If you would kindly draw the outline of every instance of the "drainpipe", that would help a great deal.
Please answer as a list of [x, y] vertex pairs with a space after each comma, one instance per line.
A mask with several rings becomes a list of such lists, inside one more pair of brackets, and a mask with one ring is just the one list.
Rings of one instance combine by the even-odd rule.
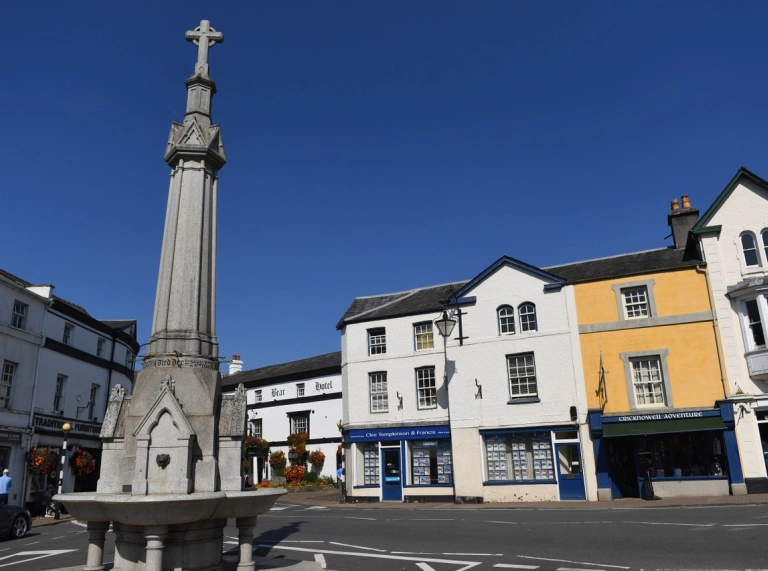
[[720, 342], [718, 332], [718, 324], [717, 315], [715, 310], [712, 296], [712, 292], [707, 270], [697, 265], [695, 268], [697, 272], [704, 275], [707, 287], [708, 297], [712, 319], [713, 330], [716, 346], [721, 379], [723, 389], [725, 398], [728, 398], [730, 392], [728, 388], [722, 355]]

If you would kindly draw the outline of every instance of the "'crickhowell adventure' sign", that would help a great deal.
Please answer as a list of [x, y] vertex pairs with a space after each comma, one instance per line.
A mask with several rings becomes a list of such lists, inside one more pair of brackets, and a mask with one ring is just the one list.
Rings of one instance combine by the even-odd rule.
[[663, 413], [640, 414], [634, 415], [629, 415], [613, 417], [603, 417], [602, 422], [605, 423], [631, 422], [645, 421], [668, 420], [674, 420], [698, 418], [716, 416], [720, 416], [720, 410], [701, 410], [697, 411], [686, 411]]

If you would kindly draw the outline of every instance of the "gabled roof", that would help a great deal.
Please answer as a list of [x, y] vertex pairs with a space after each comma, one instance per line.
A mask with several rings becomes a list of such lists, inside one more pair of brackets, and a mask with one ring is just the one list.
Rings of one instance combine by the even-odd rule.
[[645, 274], [657, 271], [666, 271], [705, 265], [700, 259], [692, 257], [686, 249], [677, 249], [670, 247], [595, 259], [556, 266], [545, 267], [545, 270], [563, 278], [569, 283], [574, 283]]
[[710, 232], [716, 232], [720, 230], [720, 226], [709, 226], [709, 222], [717, 211], [728, 198], [736, 187], [742, 177], [758, 185], [768, 192], [768, 181], [751, 172], [747, 168], [742, 166], [728, 184], [694, 226], [690, 231], [694, 234], [700, 234]]
[[512, 266], [535, 275], [552, 283], [561, 283], [565, 280], [555, 275], [536, 267], [505, 255], [500, 258], [467, 283], [456, 292], [454, 298], [460, 298], [486, 279], [502, 266]]
[[376, 319], [397, 317], [442, 311], [441, 301], [447, 300], [455, 291], [460, 289], [469, 282], [463, 281], [409, 290], [401, 292], [356, 298], [337, 324], [337, 330], [348, 324], [376, 320]]
[[222, 389], [232, 389], [242, 382], [247, 388], [262, 386], [287, 381], [316, 378], [341, 373], [341, 351], [290, 362], [273, 365], [225, 376], [222, 380]]

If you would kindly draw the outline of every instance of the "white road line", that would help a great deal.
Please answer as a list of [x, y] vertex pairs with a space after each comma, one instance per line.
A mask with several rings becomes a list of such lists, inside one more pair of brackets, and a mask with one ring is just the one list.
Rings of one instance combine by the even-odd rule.
[[441, 555], [450, 556], [465, 556], [486, 557], [500, 556], [503, 554], [483, 553], [452, 553], [446, 552]]
[[357, 517], [349, 516], [345, 516], [345, 519], [349, 519], [362, 520], [376, 521], [376, 518]]
[[79, 522], [79, 521], [72, 520], [71, 523], [77, 526], [84, 527], [88, 528], [87, 527], [87, 524]]
[[504, 568], [525, 569], [531, 570], [533, 569], [537, 569], [540, 567], [538, 566], [528, 565], [524, 565], [508, 564], [498, 563], [500, 564], [495, 564], [494, 567]]
[[271, 546], [258, 544], [254, 547], [267, 547], [292, 551], [296, 551], [312, 553], [318, 553], [372, 558], [393, 560], [423, 562], [438, 563], [445, 563], [464, 566], [453, 571], [465, 571], [482, 563], [480, 562], [475, 562], [456, 560], [432, 558], [403, 557], [391, 555], [353, 552], [311, 549], [278, 545]]
[[59, 537], [50, 538], [53, 540], [61, 538], [62, 538], [66, 537], [63, 535], [61, 536], [57, 536]]
[[263, 540], [259, 540], [260, 543], [267, 544], [273, 544], [275, 545], [281, 543], [303, 543], [312, 544], [325, 543], [321, 540], [281, 540], [277, 541]]
[[600, 570], [591, 570], [575, 568], [570, 568], [560, 567], [562, 568], [558, 568], [557, 571], [602, 571]]
[[488, 520], [490, 521], [486, 521], [483, 523], [507, 524], [517, 525], [519, 523], [518, 522], [498, 521]]
[[568, 560], [547, 558], [530, 556], [518, 555], [517, 557], [528, 559], [567, 563], [582, 565], [588, 565], [600, 567], [607, 567], [619, 569], [629, 569], [631, 567], [614, 565], [593, 563], [587, 562], [581, 562]]
[[416, 518], [411, 520], [412, 521], [455, 521], [455, 519], [451, 518]]
[[26, 546], [35, 544], [39, 543], [39, 541], [36, 541], [32, 542], [23, 544], [23, 546]]
[[56, 555], [73, 552], [78, 550], [72, 549], [60, 550], [36, 551], [24, 551], [2, 557], [0, 557], [0, 561], [14, 557], [18, 557], [32, 555], [36, 556], [27, 559], [10, 562], [8, 563], [0, 564], [0, 567], [5, 567], [19, 564]]
[[634, 524], [657, 525], [677, 526], [698, 527], [711, 527], [715, 525], [714, 523], [703, 524], [685, 523], [659, 522], [655, 522], [637, 521], [638, 522], [630, 521], [624, 521], [623, 524]]
[[415, 565], [424, 571], [435, 571], [434, 568], [425, 563], [421, 562], [419, 562]]
[[310, 506], [305, 509], [307, 510], [325, 510], [329, 508], [326, 506]]
[[747, 524], [726, 524], [721, 527], [743, 527], [762, 526], [768, 526], [768, 524], [764, 523], [751, 523]]
[[322, 569], [326, 569], [326, 562], [324, 556], [321, 554], [314, 554], [314, 558], [316, 562], [320, 563]]
[[237, 541], [233, 541], [229, 540], [231, 541], [223, 541], [223, 544], [237, 545], [240, 543]]
[[332, 542], [331, 540], [330, 544], [337, 545], [344, 547], [348, 547], [353, 548], [373, 551], [380, 552], [385, 552], [388, 550], [367, 547], [348, 544], [341, 543], [337, 542]]
[[285, 510], [291, 507], [296, 507], [292, 505], [290, 506], [286, 506], [274, 507], [270, 508], [269, 512], [270, 511], [280, 511]]
[[436, 553], [428, 552], [408, 552], [396, 551], [392, 551], [391, 554], [410, 555], [437, 555]]

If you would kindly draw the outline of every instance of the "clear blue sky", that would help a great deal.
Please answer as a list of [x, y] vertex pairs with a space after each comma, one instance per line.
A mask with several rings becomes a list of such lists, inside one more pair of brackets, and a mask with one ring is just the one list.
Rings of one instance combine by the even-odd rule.
[[0, 267], [34, 283], [54, 283], [56, 293], [103, 319], [137, 318], [142, 344], [150, 332], [169, 175], [163, 156], [171, 121], [183, 120], [186, 78], [192, 74], [197, 50], [183, 35], [207, 18], [226, 40], [211, 50], [211, 74], [220, 90], [214, 101], [214, 122], [220, 122], [229, 162], [219, 174], [218, 335], [222, 356], [241, 353], [248, 369], [339, 350], [341, 340], [334, 326], [354, 297], [471, 278], [505, 253], [537, 267], [671, 245], [666, 219], [671, 199], [686, 193], [703, 212], [742, 164], [768, 178], [768, 44], [765, 39], [767, 2], [570, 2], [337, 1], [333, 2], [186, 2], [16, 2], [4, 4], [3, 69], [3, 201]]

